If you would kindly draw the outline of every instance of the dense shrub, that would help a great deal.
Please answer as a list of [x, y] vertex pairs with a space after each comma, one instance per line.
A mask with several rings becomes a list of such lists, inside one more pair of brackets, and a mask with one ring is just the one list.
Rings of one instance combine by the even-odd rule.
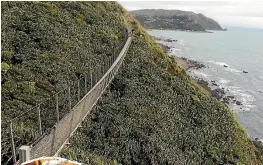
[[[102, 59], [115, 53], [117, 53], [117, 49], [124, 38], [124, 30], [123, 19], [119, 13], [122, 9], [113, 2], [10, 2], [1, 2], [1, 25], [2, 29], [1, 34], [2, 45], [1, 49], [1, 61], [2, 75], [1, 88], [2, 104], [1, 111], [3, 123], [19, 115], [33, 107], [44, 99], [46, 99], [51, 96], [56, 92], [65, 88], [68, 84], [76, 81], [76, 75], [83, 75], [89, 73], [90, 69], [94, 68], [96, 64], [100, 63]], [[26, 122], [35, 125], [37, 118], [37, 113], [35, 111], [27, 115]], [[10, 156], [9, 139], [4, 145], [2, 153]], [[26, 141], [20, 141], [21, 135], [15, 145], [27, 144], [30, 137], [23, 139]], [[7, 130], [3, 130], [2, 136], [4, 140], [9, 136]], [[52, 107], [43, 107], [43, 110], [48, 109], [52, 110]], [[19, 126], [15, 126], [20, 133], [23, 129], [18, 129]], [[6, 157], [2, 157], [2, 162], [6, 161]], [[99, 29], [104, 32], [99, 34]], [[25, 123], [24, 127], [28, 126]]]
[[[16, 101], [17, 97], [11, 100], [8, 95], [19, 95], [25, 89], [21, 88], [15, 90], [16, 93], [10, 93], [14, 87], [7, 84], [27, 83], [29, 81], [37, 81], [36, 90], [42, 90], [37, 95], [32, 94], [34, 98], [29, 105], [34, 105], [36, 101], [42, 99], [46, 93], [52, 93], [54, 90], [59, 91], [64, 85], [70, 81], [75, 81], [75, 73], [85, 74], [89, 72], [89, 68], [93, 68], [95, 64], [99, 62], [104, 56], [113, 54], [116, 50], [124, 36], [123, 32], [125, 28], [122, 23], [123, 21], [118, 11], [122, 10], [112, 2], [104, 3], [100, 2], [10, 2], [2, 2], [2, 66], [2, 78], [5, 80], [2, 84], [2, 112], [10, 111], [8, 105], [12, 104], [12, 101]], [[56, 79], [56, 86], [46, 83], [51, 75]], [[15, 116], [3, 116], [2, 119], [7, 119]], [[88, 23], [90, 17], [96, 21]], [[45, 86], [51, 86], [52, 90], [47, 90]], [[24, 109], [17, 108], [16, 111], [18, 113]], [[99, 33], [100, 29], [104, 33]]]

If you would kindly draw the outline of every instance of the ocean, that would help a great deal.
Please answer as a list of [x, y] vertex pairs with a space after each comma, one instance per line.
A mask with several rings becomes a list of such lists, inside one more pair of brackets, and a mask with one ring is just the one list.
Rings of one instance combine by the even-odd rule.
[[[190, 69], [188, 72], [191, 76], [196, 76], [209, 82], [214, 81], [221, 88], [225, 88], [226, 95], [230, 96], [234, 96], [236, 100], [241, 102], [242, 105], [238, 105], [234, 103], [228, 105], [233, 111], [239, 121], [246, 130], [249, 136], [256, 138], [263, 139], [263, 29], [254, 29], [236, 28], [228, 28], [228, 31], [211, 31], [214, 33], [206, 33], [188, 32], [164, 30], [149, 30], [148, 33], [153, 36], [160, 37], [171, 38], [179, 41], [175, 42], [165, 42], [165, 44], [171, 47], [170, 55], [174, 55], [180, 57], [185, 57], [202, 63], [207, 67], [197, 70]], [[244, 74], [243, 71], [249, 72]]]

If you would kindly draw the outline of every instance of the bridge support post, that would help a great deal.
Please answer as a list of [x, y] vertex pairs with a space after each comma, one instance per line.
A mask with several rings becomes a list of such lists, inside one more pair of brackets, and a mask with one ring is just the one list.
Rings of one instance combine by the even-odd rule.
[[16, 162], [16, 155], [14, 141], [13, 128], [13, 124], [14, 123], [10, 122], [9, 129], [10, 129], [10, 133], [11, 147], [12, 154], [13, 164], [17, 163]]
[[105, 72], [105, 60], [103, 58], [102, 63], [102, 76], [101, 76], [102, 78]]
[[108, 58], [106, 57], [104, 61], [105, 70], [105, 74], [107, 72], [108, 68]]
[[[94, 86], [97, 82], [97, 79], [98, 73], [93, 76], [95, 76], [94, 79], [95, 81]], [[98, 71], [97, 67], [96, 70]]]
[[92, 75], [92, 68], [90, 71], [90, 76], [91, 88], [89, 89], [92, 89], [93, 85], [93, 84], [92, 80], [93, 82]]
[[78, 102], [80, 99], [80, 79], [79, 77], [77, 82], [78, 90]]
[[41, 112], [40, 105], [39, 103], [38, 110], [38, 115], [39, 129], [39, 133], [41, 137], [42, 134], [42, 127], [41, 116]]
[[57, 124], [59, 121], [59, 104], [58, 101], [59, 103], [58, 93], [56, 93], [56, 112]]
[[31, 147], [29, 146], [21, 146], [19, 149], [19, 164], [21, 164], [25, 162], [30, 160], [30, 155]]
[[86, 75], [84, 80], [85, 82], [85, 96], [87, 93], [87, 76]]
[[111, 57], [109, 55], [108, 60], [108, 66], [107, 71], [111, 66]]
[[51, 133], [53, 134], [51, 145], [50, 155], [54, 155], [55, 154], [54, 151], [55, 146], [54, 148], [55, 143], [56, 133], [56, 124], [52, 129]]
[[69, 112], [71, 109], [71, 94], [70, 85], [68, 88], [68, 100]]

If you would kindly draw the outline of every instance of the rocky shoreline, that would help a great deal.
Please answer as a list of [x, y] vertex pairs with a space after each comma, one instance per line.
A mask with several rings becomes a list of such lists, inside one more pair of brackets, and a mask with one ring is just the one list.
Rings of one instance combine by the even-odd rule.
[[[194, 81], [209, 92], [211, 96], [216, 98], [218, 100], [228, 105], [233, 104], [240, 106], [243, 104], [234, 97], [234, 96], [227, 95], [227, 90], [223, 88], [220, 88], [218, 84], [214, 81], [212, 79], [210, 83], [206, 81], [202, 78], [195, 76], [191, 76]], [[179, 66], [187, 71], [191, 72], [191, 70], [197, 70], [202, 68], [206, 68], [206, 66], [200, 62], [188, 59], [184, 57], [176, 57], [176, 61]], [[177, 40], [162, 38], [153, 37], [165, 52], [169, 54], [170, 51], [172, 47], [170, 47], [164, 44], [165, 43], [160, 43], [160, 41], [167, 42], [177, 42]], [[253, 142], [253, 143], [258, 150], [263, 154], [263, 140], [258, 138], [250, 137]], [[243, 73], [248, 73], [245, 71], [243, 71]], [[227, 67], [229, 66], [225, 66], [223, 67]], [[242, 107], [239, 108], [242, 109]]]
[[[219, 87], [219, 86], [215, 81], [211, 80], [211, 82], [208, 82], [201, 78], [196, 76], [192, 76], [192, 79], [205, 89], [210, 93], [212, 97], [214, 97], [220, 101], [224, 103], [229, 105], [230, 104], [242, 105], [242, 103], [236, 99], [234, 98], [236, 97], [232, 96], [226, 94], [228, 90]], [[206, 68], [206, 66], [200, 62], [193, 60], [188, 59], [184, 57], [176, 57], [176, 62], [177, 62], [179, 66], [187, 71], [191, 72], [191, 70], [197, 70], [202, 68]], [[169, 39], [162, 37], [160, 38], [152, 36], [154, 40], [158, 41], [157, 42], [165, 52], [169, 54], [170, 51], [172, 47], [169, 46], [162, 42], [177, 42], [177, 40], [175, 40], [168, 38]], [[239, 108], [242, 109], [242, 107]]]
[[[211, 81], [210, 83], [201, 78], [195, 76], [193, 77], [192, 77], [195, 82], [196, 80], [196, 82], [210, 93], [212, 97], [214, 97], [220, 101], [224, 103], [229, 105], [230, 104], [235, 104], [241, 106], [242, 104], [241, 102], [234, 98], [236, 97], [229, 95], [226, 94], [227, 89], [226, 91], [224, 88], [220, 88], [218, 84], [216, 84], [216, 82], [212, 80]], [[242, 109], [242, 107], [239, 108]]]

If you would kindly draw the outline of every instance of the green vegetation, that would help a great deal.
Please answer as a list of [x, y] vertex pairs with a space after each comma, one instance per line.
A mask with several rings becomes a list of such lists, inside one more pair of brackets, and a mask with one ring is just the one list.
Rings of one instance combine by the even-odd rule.
[[217, 22], [212, 19], [207, 17], [200, 13], [198, 14], [192, 12], [186, 11], [177, 10], [151, 9], [142, 9], [144, 10], [139, 10], [131, 11], [131, 12], [139, 22], [143, 24], [146, 28], [153, 29], [161, 29], [182, 30], [201, 31], [212, 30], [223, 30], [219, 24]]
[[[229, 164], [262, 164], [262, 157], [258, 150], [254, 147], [244, 131], [237, 122], [232, 112], [224, 105], [215, 99], [210, 97], [206, 91], [191, 80], [180, 67], [177, 66], [174, 58], [171, 58], [160, 49], [141, 26], [124, 12], [125, 17], [136, 31], [131, 47], [125, 60], [124, 65], [107, 92], [104, 95], [97, 106], [83, 124], [83, 127], [79, 129], [77, 135], [72, 138], [71, 145], [68, 150], [79, 153], [88, 152], [97, 154], [112, 160], [116, 159], [119, 163], [126, 164]], [[70, 155], [66, 149], [61, 155], [68, 157]], [[76, 156], [76, 159], [85, 162], [84, 158]]]
[[[35, 105], [37, 101], [43, 99], [56, 91], [60, 91], [68, 83], [76, 80], [76, 73], [81, 75], [89, 73], [89, 68], [93, 68], [95, 64], [100, 62], [103, 57], [111, 55], [115, 52], [124, 37], [124, 29], [123, 20], [119, 13], [122, 9], [113, 3], [91, 2], [76, 3], [74, 2], [3, 2], [1, 11], [2, 13], [2, 51], [1, 55], [2, 61], [1, 65], [2, 71], [2, 119], [7, 120], [16, 117], [17, 114]], [[21, 101], [21, 93], [28, 87], [32, 88], [34, 86], [36, 93], [27, 93], [31, 99], [23, 102], [17, 107], [10, 107], [14, 102]], [[21, 108], [26, 106], [26, 109]]]
[[[83, 127], [78, 130], [78, 134], [72, 138], [70, 149], [77, 151], [95, 153], [111, 160], [116, 159], [119, 163], [126, 164], [227, 164], [235, 163], [250, 164], [260, 164], [262, 161], [259, 151], [254, 147], [244, 131], [237, 122], [232, 113], [229, 109], [215, 99], [210, 97], [203, 90], [197, 91], [197, 85], [192, 83], [191, 79], [185, 74], [176, 72], [176, 64], [165, 54], [154, 46], [154, 43], [142, 27], [135, 22], [136, 33], [129, 51], [121, 71], [102, 98], [97, 106], [83, 124]], [[168, 69], [171, 64], [175, 65], [173, 71]], [[68, 157], [69, 155], [66, 150], [62, 155]], [[77, 159], [86, 162], [83, 158], [77, 156]]]
[[[102, 59], [113, 54], [118, 48], [124, 37], [124, 30], [123, 19], [119, 13], [123, 10], [113, 2], [104, 3], [102, 2], [1, 2], [1, 9], [2, 45], [1, 58], [2, 62], [1, 65], [2, 73], [1, 87], [2, 105], [1, 109], [2, 121], [2, 125], [8, 121], [22, 114], [52, 95], [56, 92], [60, 91], [66, 87], [68, 83], [75, 82], [77, 77], [89, 73], [90, 68], [94, 68], [96, 64], [100, 63]], [[24, 116], [20, 120], [20, 125], [14, 125], [14, 131], [20, 136], [15, 136], [15, 140], [16, 146], [27, 143], [38, 135], [37, 126], [37, 109], [33, 109], [34, 111]], [[2, 148], [1, 163], [5, 162], [11, 154], [9, 139], [8, 128], [3, 125], [2, 130], [3, 147]], [[54, 114], [54, 107], [50, 107], [50, 100], [41, 106], [42, 111], [49, 110], [46, 114]], [[99, 29], [104, 32], [102, 35], [98, 34]], [[47, 124], [46, 123], [44, 118], [43, 124]]]
[[1, 65], [1, 69], [5, 74], [10, 68], [10, 64], [9, 66], [6, 62], [2, 62]]
[[[70, 145], [63, 149], [61, 156], [84, 163], [100, 165], [107, 164], [177, 164], [234, 164], [259, 165], [263, 163], [263, 157], [248, 138], [244, 130], [237, 121], [231, 111], [224, 105], [213, 98], [202, 88], [195, 83], [191, 79], [176, 63], [176, 59], [167, 55], [151, 38], [146, 31], [131, 15], [115, 2], [2, 2], [2, 51], [2, 61], [11, 66], [6, 72], [2, 72], [2, 122], [12, 118], [35, 105], [37, 101], [49, 96], [55, 92], [63, 88], [66, 83], [74, 81], [77, 74], [84, 74], [105, 56], [112, 54], [123, 39], [123, 31], [125, 27], [131, 27], [136, 31], [130, 48], [119, 73], [91, 113], [70, 141]], [[25, 133], [36, 131], [28, 128], [26, 124], [21, 123], [14, 128], [23, 135], [18, 144], [23, 144], [32, 138]], [[4, 154], [8, 152], [3, 146], [2, 150]], [[2, 154], [2, 163], [7, 159]], [[6, 135], [2, 128], [2, 137]], [[52, 83], [51, 77], [57, 83]], [[33, 122], [32, 116], [28, 120]]]
[[[61, 151], [64, 153], [67, 153], [67, 159], [72, 160], [83, 160], [81, 161], [86, 163], [84, 164], [99, 165], [122, 165], [115, 160], [108, 160], [103, 157], [98, 155], [94, 153], [88, 152], [83, 152], [83, 147], [81, 146], [83, 143], [84, 142], [83, 139], [79, 139], [83, 142], [81, 143], [76, 143], [74, 148], [65, 148]], [[78, 132], [75, 135], [79, 136], [79, 132]]]

